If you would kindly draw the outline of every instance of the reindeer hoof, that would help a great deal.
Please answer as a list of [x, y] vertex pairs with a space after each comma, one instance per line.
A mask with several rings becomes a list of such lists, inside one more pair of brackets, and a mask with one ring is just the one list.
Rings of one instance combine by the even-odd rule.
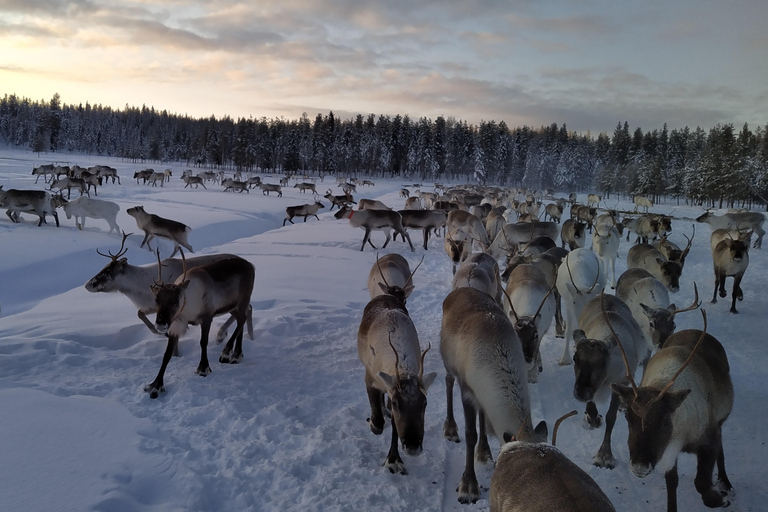
[[408, 475], [408, 471], [406, 469], [402, 460], [398, 458], [392, 461], [387, 458], [382, 465], [385, 467], [393, 474], [397, 473], [403, 475]]
[[369, 427], [373, 434], [377, 435], [381, 435], [383, 432], [383, 421], [381, 426], [376, 426], [372, 420], [370, 419], [372, 418], [367, 418], [366, 421], [368, 423]]
[[196, 374], [204, 377], [210, 374], [212, 371], [209, 366], [205, 368], [199, 367], [196, 371]]
[[158, 398], [159, 394], [165, 392], [165, 389], [163, 385], [158, 386], [154, 383], [147, 385], [144, 389], [144, 391], [149, 393], [152, 400]]
[[616, 468], [616, 463], [615, 459], [612, 454], [605, 454], [599, 453], [595, 455], [591, 463], [597, 467], [603, 468], [612, 469]]

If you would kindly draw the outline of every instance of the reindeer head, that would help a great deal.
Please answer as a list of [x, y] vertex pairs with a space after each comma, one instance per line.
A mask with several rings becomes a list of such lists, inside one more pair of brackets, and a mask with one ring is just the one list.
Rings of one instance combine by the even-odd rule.
[[579, 328], [573, 331], [575, 350], [573, 358], [574, 364], [575, 380], [573, 392], [575, 398], [583, 402], [591, 401], [604, 382], [608, 372], [608, 365], [611, 352], [616, 345], [616, 341], [606, 341], [587, 338], [585, 332]]
[[421, 353], [419, 375], [407, 374], [400, 374], [399, 369], [399, 356], [390, 339], [390, 344], [396, 356], [396, 376], [381, 372], [377, 375], [384, 381], [390, 399], [392, 420], [403, 448], [408, 455], [415, 456], [421, 453], [424, 433], [425, 413], [427, 402], [426, 394], [437, 374], [433, 372], [425, 376], [423, 375], [425, 354], [430, 350], [431, 345]]
[[[641, 478], [646, 476], [658, 465], [662, 465], [665, 472], [674, 466], [677, 460], [666, 460], [665, 454], [673, 434], [672, 417], [675, 411], [684, 401], [690, 393], [691, 389], [670, 390], [675, 381], [691, 361], [707, 335], [707, 319], [705, 310], [701, 310], [704, 326], [700, 336], [690, 352], [686, 360], [663, 388], [659, 390], [655, 387], [637, 387], [627, 364], [627, 377], [631, 386], [615, 383], [611, 385], [612, 391], [617, 394], [628, 423], [629, 431], [628, 443], [630, 454], [630, 463], [633, 474]], [[614, 332], [613, 334], [624, 355], [624, 350], [618, 337]], [[625, 356], [625, 366], [627, 361]]]
[[181, 277], [177, 279], [176, 283], [162, 283], [162, 266], [159, 255], [159, 249], [157, 250], [158, 268], [158, 278], [150, 288], [155, 297], [155, 300], [157, 312], [155, 324], [155, 328], [162, 334], [167, 332], [171, 325], [181, 314], [186, 304], [185, 291], [190, 282], [186, 277], [187, 273], [185, 257], [181, 248], [180, 251], [183, 263], [183, 273]]
[[111, 261], [97, 274], [93, 277], [85, 284], [85, 288], [90, 292], [102, 292], [117, 291], [112, 289], [112, 285], [117, 277], [123, 274], [128, 264], [127, 258], [121, 257], [129, 250], [124, 247], [125, 241], [132, 233], [126, 234], [123, 230], [123, 236], [121, 246], [116, 255], [110, 251], [106, 254], [101, 253], [97, 248], [96, 251], [99, 255], [109, 258]]

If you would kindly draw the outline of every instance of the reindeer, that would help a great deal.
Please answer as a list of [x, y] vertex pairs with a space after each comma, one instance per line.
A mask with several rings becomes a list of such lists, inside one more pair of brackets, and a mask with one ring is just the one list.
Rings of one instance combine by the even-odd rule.
[[621, 235], [616, 227], [604, 228], [606, 227], [595, 227], [592, 238], [592, 249], [602, 261], [603, 267], [609, 269], [611, 280], [611, 288], [614, 289], [616, 285], [615, 265], [621, 238]]
[[[481, 495], [474, 467], [475, 459], [483, 463], [492, 459], [486, 433], [486, 420], [490, 425], [490, 430], [501, 440], [505, 434], [517, 433], [517, 437], [522, 440], [540, 441], [547, 439], [547, 426], [542, 420], [534, 430], [531, 416], [530, 401], [525, 374], [526, 370], [522, 348], [511, 323], [500, 306], [489, 294], [471, 287], [461, 287], [452, 291], [443, 302], [443, 315], [440, 336], [440, 349], [446, 372], [447, 416], [443, 428], [444, 436], [451, 441], [459, 442], [458, 431], [453, 412], [453, 385], [455, 380], [459, 380], [464, 416], [466, 450], [465, 469], [458, 487], [459, 503], [474, 503]], [[479, 434], [476, 426], [479, 416]]]
[[185, 183], [184, 189], [192, 185], [196, 188], [200, 185], [207, 190], [207, 187], [205, 186], [203, 178], [199, 176], [185, 175], [180, 176]]
[[[439, 237], [439, 228], [445, 227], [447, 220], [447, 215], [444, 211], [426, 210], [399, 210], [398, 212], [401, 216], [404, 229], [421, 229], [423, 232], [423, 244], [424, 250], [428, 250], [428, 241], [431, 233], [435, 233]], [[396, 239], [397, 232], [392, 238]]]
[[421, 202], [419, 198], [414, 196], [415, 197], [407, 197], [404, 207], [405, 210], [423, 210]]
[[594, 205], [595, 207], [599, 206], [600, 201], [602, 200], [602, 196], [597, 194], [588, 194], [587, 206], [591, 206]]
[[340, 209], [345, 206], [349, 204], [358, 204], [353, 199], [352, 194], [337, 195], [333, 195], [331, 189], [329, 189], [324, 197], [325, 198], [332, 203], [329, 211], [332, 211], [333, 207], [336, 206]]
[[492, 209], [487, 216], [485, 220], [485, 225], [489, 240], [494, 240], [498, 234], [506, 224], [506, 220], [503, 215], [506, 209], [503, 205]]
[[194, 252], [192, 248], [187, 241], [187, 237], [191, 228], [182, 223], [145, 212], [143, 206], [136, 206], [126, 210], [126, 213], [135, 218], [138, 228], [144, 231], [145, 235], [140, 247], [143, 247], [145, 243], [150, 251], [152, 250], [149, 242], [156, 236], [168, 239], [174, 244], [174, 250], [171, 255], [172, 258], [180, 249], [180, 245], [192, 252]]
[[627, 268], [643, 268], [649, 272], [666, 286], [670, 292], [675, 293], [679, 291], [679, 282], [682, 272], [682, 265], [678, 262], [672, 261], [668, 261], [658, 249], [649, 244], [639, 244], [631, 247], [627, 254]]
[[501, 307], [502, 303], [502, 296], [503, 292], [498, 263], [489, 255], [485, 253], [473, 253], [467, 259], [463, 261], [454, 275], [452, 283], [452, 290], [462, 287], [472, 287], [485, 292], [492, 296]]
[[54, 168], [54, 164], [47, 164], [36, 167], [34, 166], [31, 174], [36, 177], [35, 184], [37, 184], [40, 176], [44, 176], [44, 182], [49, 182], [48, 177], [50, 174], [53, 178]]
[[505, 435], [491, 480], [489, 495], [490, 512], [549, 512], [553, 511], [566, 512], [615, 512], [613, 505], [594, 480], [582, 469], [571, 461], [555, 446], [558, 423], [570, 415], [576, 415], [576, 410], [555, 422], [552, 445], [519, 441], [510, 436]]
[[633, 198], [634, 206], [634, 212], [637, 213], [640, 207], [644, 208], [645, 213], [648, 213], [649, 208], [654, 207], [654, 202], [650, 198], [643, 196], [636, 196]]
[[221, 182], [221, 185], [225, 187], [224, 192], [230, 191], [242, 193], [243, 190], [249, 193], [250, 189], [247, 183], [243, 181], [239, 181], [232, 178], [227, 178]]
[[[732, 487], [726, 472], [722, 439], [722, 426], [730, 414], [733, 406], [734, 394], [728, 359], [721, 343], [706, 331], [706, 316], [703, 310], [704, 330], [691, 329], [678, 332], [668, 338], [662, 349], [651, 357], [638, 387], [631, 378], [630, 385], [614, 384], [611, 389], [618, 395], [628, 423], [630, 467], [635, 477], [644, 478], [654, 470], [664, 473], [667, 493], [667, 512], [677, 512], [678, 461], [679, 452], [694, 453], [697, 458], [697, 472], [694, 483], [706, 507], [725, 507], [730, 504], [718, 487], [730, 491]], [[712, 484], [715, 462], [718, 469], [718, 486]]]
[[749, 212], [727, 213], [720, 216], [715, 216], [709, 209], [705, 213], [697, 218], [695, 222], [702, 222], [710, 225], [712, 229], [721, 229], [736, 230], [749, 229], [756, 233], [758, 237], [753, 244], [753, 248], [761, 248], [762, 241], [765, 231], [762, 227], [766, 218], [764, 214], [759, 212]]
[[133, 178], [136, 179], [138, 185], [141, 178], [144, 184], [146, 184], [148, 180], [154, 173], [154, 169], [146, 169], [142, 170], [135, 171]]
[[404, 305], [414, 288], [412, 277], [422, 262], [411, 272], [407, 260], [402, 256], [396, 253], [392, 253], [386, 255], [381, 258], [377, 257], [376, 264], [370, 269], [367, 285], [371, 300], [379, 295], [386, 294], [396, 296]]
[[371, 231], [375, 230], [385, 232], [386, 240], [382, 248], [386, 247], [391, 238], [390, 232], [394, 230], [396, 234], [400, 234], [409, 243], [412, 253], [415, 250], [409, 236], [403, 227], [402, 223], [402, 219], [399, 213], [391, 210], [354, 210], [346, 205], [334, 214], [335, 219], [347, 218], [353, 227], [359, 227], [365, 230], [364, 236], [360, 251], [364, 251], [363, 250], [367, 241], [375, 250], [376, 248], [370, 240]]
[[555, 287], [554, 283], [550, 284], [542, 270], [531, 264], [522, 264], [515, 267], [510, 274], [507, 281], [505, 294], [507, 298], [504, 308], [513, 324], [516, 334], [522, 345], [523, 353], [528, 369], [528, 383], [534, 383], [538, 382], [538, 375], [543, 369], [539, 348], [542, 339], [551, 325], [555, 314], [556, 305], [555, 298], [552, 292]]
[[558, 365], [571, 365], [569, 347], [573, 338], [573, 333], [578, 325], [578, 320], [585, 305], [593, 297], [602, 292], [606, 282], [606, 276], [599, 259], [590, 249], [579, 248], [572, 251], [564, 257], [557, 273], [556, 287], [560, 294], [565, 312], [565, 345], [563, 354]]
[[[677, 309], [676, 305], [670, 303], [667, 287], [647, 271], [639, 268], [632, 268], [625, 271], [618, 280], [616, 290], [616, 296], [625, 302], [642, 329], [647, 341], [648, 356], [662, 345], [665, 340], [673, 333], [676, 327], [674, 319], [677, 314], [695, 309], [700, 306], [697, 286], [694, 282], [695, 299], [689, 307], [682, 309]], [[640, 362], [645, 366], [646, 360]]]
[[543, 236], [556, 240], [560, 230], [559, 225], [553, 222], [546, 222], [545, 221], [532, 223], [520, 222], [505, 225], [501, 232], [495, 238], [488, 248], [487, 252], [492, 256], [497, 259], [509, 253], [515, 253], [518, 249], [520, 244], [529, 242], [535, 238]]
[[378, 200], [370, 199], [360, 199], [358, 202], [358, 210], [368, 210], [372, 209], [377, 210], [391, 210], [391, 208], [387, 206], [382, 202]]
[[119, 234], [120, 229], [116, 222], [116, 218], [120, 208], [118, 204], [113, 202], [85, 197], [80, 197], [62, 205], [68, 220], [74, 215], [76, 227], [80, 230], [84, 230], [85, 218], [88, 217], [95, 219], [105, 219], [110, 228], [109, 235], [114, 231]]
[[371, 416], [367, 420], [370, 429], [376, 435], [381, 435], [384, 427], [384, 396], [388, 395], [388, 406], [392, 429], [391, 445], [383, 464], [392, 473], [408, 474], [398, 451], [398, 438], [408, 455], [415, 456], [421, 454], [424, 431], [424, 416], [427, 403], [426, 395], [437, 374], [433, 372], [424, 376], [424, 358], [430, 347], [421, 352], [417, 333], [403, 301], [397, 296], [385, 294], [374, 297], [365, 307], [357, 336], [358, 355], [365, 368], [365, 385], [371, 408]]
[[206, 376], [211, 373], [207, 352], [209, 333], [213, 318], [225, 313], [230, 313], [236, 318], [236, 326], [220, 355], [218, 362], [236, 364], [243, 359], [242, 346], [243, 331], [254, 283], [255, 270], [253, 265], [245, 259], [236, 256], [186, 270], [172, 283], [163, 283], [161, 279], [151, 287], [157, 307], [155, 326], [157, 331], [168, 336], [168, 341], [159, 372], [154, 381], [143, 389], [155, 400], [164, 390], [164, 374], [172, 355], [177, 347], [179, 337], [184, 335], [189, 324], [201, 326], [201, 359], [196, 371], [197, 375]]
[[684, 266], [685, 260], [691, 248], [693, 238], [695, 237], [695, 225], [694, 228], [692, 238], [688, 238], [684, 233], [683, 235], [687, 240], [687, 246], [683, 249], [682, 249], [672, 242], [668, 240], [668, 235], [663, 236], [661, 239], [653, 241], [652, 245], [659, 250], [664, 257], [669, 261], [675, 261], [680, 263], [681, 268]]
[[562, 204], [556, 203], [550, 203], [546, 205], [544, 218], [545, 222], [549, 217], [549, 220], [553, 221], [559, 224], [561, 220], [563, 213], [564, 208]]
[[259, 186], [261, 188], [263, 195], [269, 195], [269, 192], [277, 192], [278, 197], [282, 197], [281, 185], [277, 184], [260, 183]]
[[[127, 258], [123, 257], [128, 250], [124, 248], [126, 239], [129, 235], [124, 234], [121, 247], [115, 255], [109, 250], [107, 255], [102, 253], [97, 249], [98, 254], [112, 260], [83, 286], [91, 293], [105, 292], [106, 293], [119, 292], [126, 296], [138, 309], [137, 316], [153, 334], [160, 334], [146, 315], [157, 312], [157, 307], [151, 287], [160, 271], [160, 265], [165, 272], [166, 280], [173, 281], [183, 273], [183, 262], [179, 259], [164, 259], [159, 265], [155, 264], [140, 267], [128, 264]], [[232, 254], [219, 254], [194, 257], [186, 260], [187, 269], [208, 264], [216, 261], [234, 258]], [[221, 343], [226, 335], [227, 328], [236, 320], [232, 315], [220, 328], [216, 337], [216, 342]], [[249, 306], [247, 321], [249, 339], [253, 339], [252, 311]]]
[[453, 264], [452, 269], [455, 275], [457, 267], [472, 253], [472, 242], [476, 240], [484, 251], [489, 245], [489, 240], [483, 222], [476, 216], [464, 210], [453, 210], [448, 213], [446, 223], [446, 235], [444, 241], [444, 249], [451, 259]]
[[90, 197], [87, 184], [82, 178], [75, 178], [65, 177], [52, 180], [50, 187], [51, 190], [58, 189], [60, 194], [66, 188], [68, 192], [67, 200], [70, 200], [71, 190], [73, 188], [79, 191], [81, 196], [85, 194]]
[[586, 224], [573, 219], [568, 219], [563, 222], [560, 234], [561, 240], [561, 247], [565, 248], [567, 244], [569, 248], [572, 251], [578, 248], [583, 248], [585, 245], [585, 240]]
[[[586, 403], [585, 425], [594, 428], [600, 427], [602, 423], [602, 416], [598, 414], [595, 401], [602, 401], [610, 394], [611, 398], [606, 417], [605, 433], [601, 446], [591, 462], [598, 467], [614, 468], [616, 464], [611, 450], [611, 436], [615, 421], [619, 403], [618, 393], [611, 393], [610, 384], [627, 382], [626, 374], [633, 375], [639, 362], [646, 357], [647, 347], [644, 334], [627, 305], [618, 297], [602, 294], [593, 298], [586, 304], [579, 318], [579, 328], [573, 334], [575, 342], [574, 365], [575, 381], [573, 391], [574, 397], [578, 400]], [[618, 345], [619, 338], [622, 345]]]
[[[106, 178], [111, 178], [112, 184], [114, 184], [116, 179], [119, 185], [121, 184], [119, 175], [116, 169], [112, 167], [103, 165], [97, 165], [94, 170], [98, 173], [96, 174], [105, 181], [103, 182], [106, 183]], [[88, 169], [91, 170], [91, 168]]]
[[718, 287], [720, 296], [723, 298], [727, 296], [725, 285], [726, 277], [733, 276], [732, 302], [730, 310], [731, 313], [738, 313], [735, 305], [737, 300], [743, 300], [743, 292], [740, 285], [744, 274], [749, 264], [749, 245], [742, 240], [734, 239], [726, 239], [719, 241], [712, 251], [714, 272], [715, 276], [715, 286], [711, 303], [717, 303]]
[[298, 188], [301, 193], [305, 193], [308, 189], [309, 190], [315, 195], [317, 195], [316, 185], [313, 183], [302, 182], [304, 183], [296, 183], [293, 188]]
[[20, 223], [19, 214], [23, 212], [33, 213], [39, 216], [39, 220], [37, 226], [40, 227], [43, 223], [47, 223], [45, 219], [46, 215], [50, 214], [54, 217], [57, 227], [59, 227], [59, 219], [50, 193], [46, 191], [34, 190], [23, 190], [13, 189], [3, 190], [3, 186], [0, 184], [0, 207], [7, 207], [6, 215], [15, 223]]
[[305, 223], [308, 216], [315, 216], [318, 221], [319, 219], [317, 213], [319, 209], [324, 208], [323, 202], [315, 201], [313, 205], [307, 204], [296, 206], [292, 206], [286, 207], [286, 217], [283, 222], [283, 227], [287, 221], [293, 224], [292, 217], [302, 216]]

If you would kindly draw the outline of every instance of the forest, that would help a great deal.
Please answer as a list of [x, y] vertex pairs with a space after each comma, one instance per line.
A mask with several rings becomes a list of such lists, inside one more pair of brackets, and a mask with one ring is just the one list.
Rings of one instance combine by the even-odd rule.
[[611, 135], [569, 132], [565, 123], [538, 127], [510, 127], [503, 121], [482, 121], [477, 125], [451, 117], [412, 119], [407, 115], [359, 114], [350, 120], [319, 113], [312, 120], [305, 112], [299, 119], [233, 118], [226, 116], [195, 119], [150, 107], [127, 106], [121, 110], [99, 105], [67, 105], [56, 92], [49, 102], [6, 94], [0, 101], [0, 144], [50, 155], [53, 162], [67, 162], [67, 154], [80, 153], [118, 157], [140, 164], [175, 162], [214, 168], [292, 174], [399, 177], [423, 181], [464, 180], [503, 186], [603, 193], [603, 197], [645, 195], [659, 202], [679, 202], [706, 207], [766, 207], [768, 192], [768, 123], [753, 130], [746, 124], [739, 131], [731, 124], [718, 124], [707, 131], [702, 127], [631, 129], [627, 122], [619, 122]]

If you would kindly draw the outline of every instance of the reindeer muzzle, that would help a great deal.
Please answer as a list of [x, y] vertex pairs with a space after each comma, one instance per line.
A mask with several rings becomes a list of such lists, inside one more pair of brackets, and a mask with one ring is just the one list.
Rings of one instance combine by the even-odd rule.
[[414, 447], [409, 447], [404, 444], [403, 445], [403, 449], [407, 455], [412, 456], [418, 456], [422, 453], [423, 449], [421, 444], [418, 445]]

